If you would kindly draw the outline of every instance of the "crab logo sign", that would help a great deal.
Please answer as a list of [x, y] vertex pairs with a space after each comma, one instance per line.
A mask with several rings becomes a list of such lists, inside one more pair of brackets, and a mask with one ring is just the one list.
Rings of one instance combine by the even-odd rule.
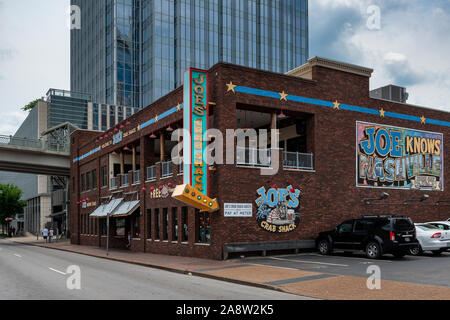
[[256, 200], [257, 210], [257, 221], [260, 227], [268, 232], [277, 233], [285, 233], [294, 231], [298, 226], [300, 222], [300, 214], [296, 211], [299, 206], [299, 201], [300, 191], [291, 186], [286, 187], [288, 188], [272, 188], [268, 190], [262, 187], [256, 191], [261, 196]]

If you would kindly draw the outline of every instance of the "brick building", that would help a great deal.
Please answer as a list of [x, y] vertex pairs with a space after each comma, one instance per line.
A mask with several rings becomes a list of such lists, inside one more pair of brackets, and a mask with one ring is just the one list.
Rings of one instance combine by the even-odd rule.
[[[171, 141], [172, 129], [183, 128], [183, 115], [186, 111], [186, 96], [180, 87], [106, 132], [78, 131], [72, 134], [71, 201], [71, 241], [75, 244], [105, 246], [107, 232], [106, 215], [110, 216], [110, 246], [125, 248], [130, 231], [132, 250], [166, 254], [221, 259], [229, 252], [303, 248], [312, 246], [318, 232], [332, 228], [345, 219], [367, 214], [386, 213], [410, 216], [416, 222], [450, 218], [447, 204], [450, 200], [448, 166], [444, 161], [449, 155], [450, 114], [446, 112], [369, 97], [369, 81], [373, 70], [320, 58], [312, 58], [304, 65], [284, 75], [221, 63], [208, 70], [208, 127], [218, 129], [225, 136], [226, 129], [279, 129], [279, 147], [271, 145], [261, 151], [248, 138], [241, 147], [233, 137], [234, 163], [209, 165], [207, 174], [209, 198], [216, 199], [220, 209], [207, 214], [171, 196], [177, 186], [184, 185], [189, 165], [177, 164], [170, 154], [177, 141]], [[261, 175], [267, 167], [275, 167], [277, 159], [280, 167], [276, 175]], [[388, 192], [390, 196], [384, 200], [366, 200], [379, 198], [382, 192]], [[425, 201], [416, 201], [426, 194], [430, 197]], [[269, 163], [262, 158], [266, 153]]]

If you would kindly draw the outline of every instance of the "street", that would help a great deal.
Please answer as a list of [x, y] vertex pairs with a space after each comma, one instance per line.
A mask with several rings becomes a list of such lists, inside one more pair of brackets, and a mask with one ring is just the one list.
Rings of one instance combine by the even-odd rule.
[[367, 267], [370, 265], [376, 265], [380, 267], [381, 275], [381, 279], [409, 283], [447, 287], [450, 287], [450, 252], [445, 252], [440, 256], [435, 257], [430, 253], [425, 252], [423, 256], [410, 256], [408, 255], [403, 258], [395, 258], [391, 255], [386, 255], [378, 260], [367, 259], [363, 253], [348, 254], [343, 252], [336, 252], [332, 255], [328, 256], [323, 256], [317, 253], [306, 253], [298, 254], [262, 257], [250, 257], [243, 259], [237, 259], [236, 262], [242, 263], [280, 267], [323, 273], [332, 276], [338, 275], [355, 277], [368, 278]]
[[[65, 300], [69, 299], [106, 300], [118, 299], [123, 300], [135, 299], [204, 300], [222, 299], [231, 300], [247, 299], [251, 300], [304, 299], [300, 296], [269, 290], [198, 277], [174, 273], [131, 264], [124, 263], [55, 250], [15, 243], [5, 240], [0, 240], [0, 299], [44, 299], [48, 300], [61, 299]], [[72, 275], [67, 273], [67, 268], [73, 265], [79, 266], [81, 271], [81, 290], [69, 290], [66, 285], [66, 281]]]

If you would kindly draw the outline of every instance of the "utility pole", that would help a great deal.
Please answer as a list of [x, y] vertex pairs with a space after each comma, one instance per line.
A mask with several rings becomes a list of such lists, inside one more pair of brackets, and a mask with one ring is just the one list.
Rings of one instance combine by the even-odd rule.
[[107, 236], [106, 251], [107, 257], [109, 254], [109, 241], [110, 225], [110, 215], [111, 214], [107, 213]]

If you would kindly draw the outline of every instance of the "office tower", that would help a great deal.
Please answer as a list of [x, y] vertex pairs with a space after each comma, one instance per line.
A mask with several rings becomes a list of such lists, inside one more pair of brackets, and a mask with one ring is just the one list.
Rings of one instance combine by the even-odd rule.
[[95, 102], [107, 104], [143, 108], [181, 85], [184, 70], [190, 67], [206, 69], [220, 61], [281, 73], [286, 72], [305, 63], [308, 57], [308, 0], [118, 0], [72, 0], [71, 4], [79, 7], [81, 14], [81, 28], [71, 30], [71, 90], [90, 93]]

